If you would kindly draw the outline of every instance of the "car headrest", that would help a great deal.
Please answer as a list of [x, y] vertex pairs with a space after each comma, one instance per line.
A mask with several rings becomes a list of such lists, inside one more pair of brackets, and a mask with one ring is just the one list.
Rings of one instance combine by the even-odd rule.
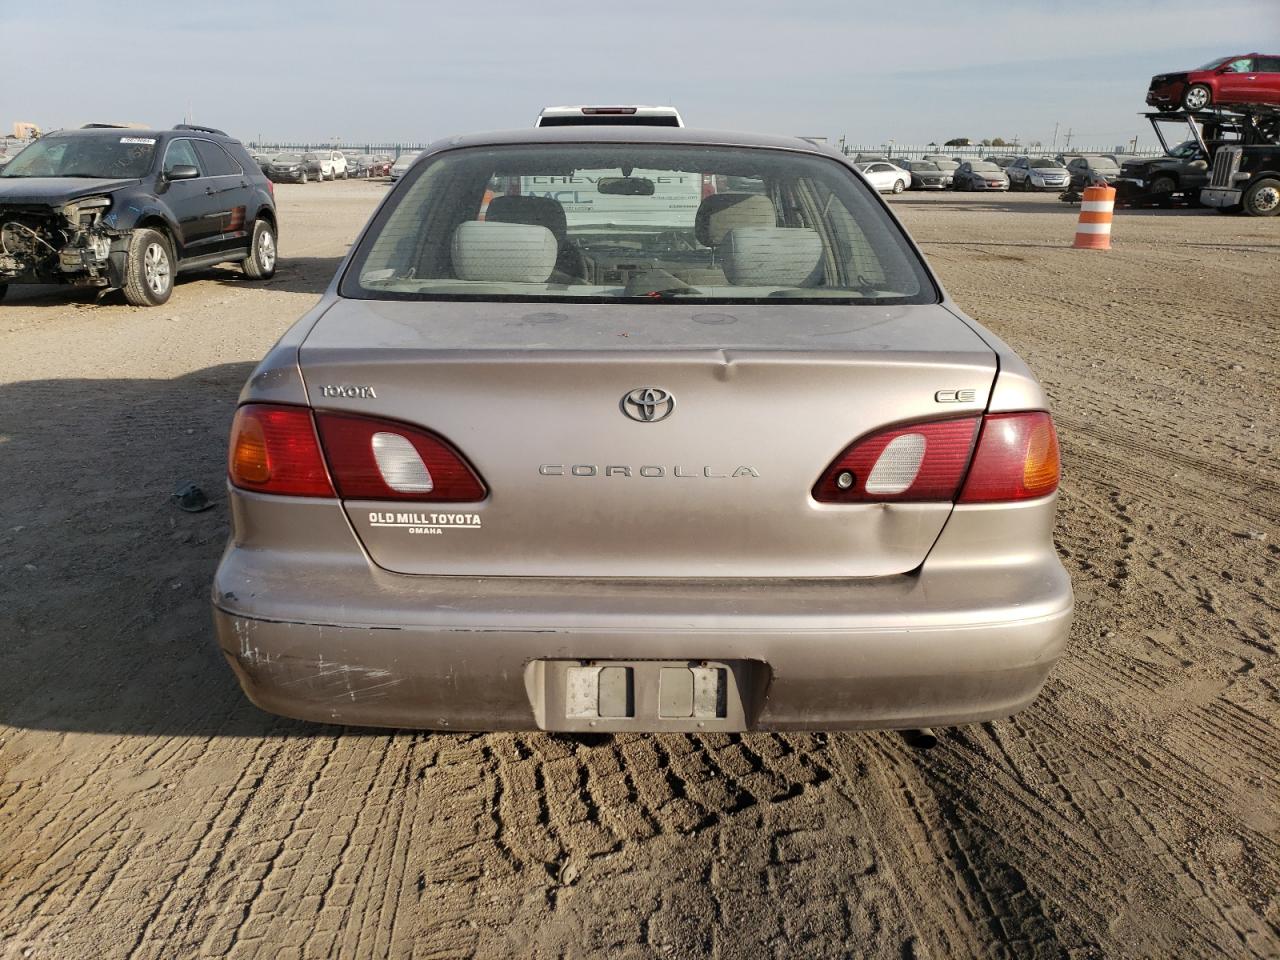
[[552, 231], [558, 241], [563, 241], [567, 234], [567, 223], [565, 210], [559, 202], [549, 197], [527, 196], [503, 196], [495, 196], [490, 202], [485, 214], [485, 221], [537, 225], [542, 226]]
[[452, 257], [455, 276], [463, 280], [501, 282], [546, 283], [555, 268], [558, 252], [558, 244], [551, 230], [543, 226], [483, 221], [468, 221], [457, 226], [452, 241]]
[[725, 235], [719, 247], [725, 276], [731, 284], [745, 286], [803, 286], [814, 277], [823, 254], [823, 243], [816, 231], [806, 228], [736, 227]]
[[698, 241], [704, 246], [713, 248], [719, 246], [727, 232], [736, 227], [775, 227], [777, 220], [772, 201], [767, 196], [739, 193], [711, 194], [703, 199], [696, 213], [695, 234]]

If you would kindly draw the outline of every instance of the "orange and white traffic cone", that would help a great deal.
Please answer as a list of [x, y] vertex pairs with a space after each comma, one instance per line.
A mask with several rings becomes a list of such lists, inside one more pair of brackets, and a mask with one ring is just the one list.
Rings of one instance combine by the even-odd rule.
[[1110, 250], [1110, 239], [1116, 190], [1108, 186], [1089, 186], [1084, 190], [1073, 248]]

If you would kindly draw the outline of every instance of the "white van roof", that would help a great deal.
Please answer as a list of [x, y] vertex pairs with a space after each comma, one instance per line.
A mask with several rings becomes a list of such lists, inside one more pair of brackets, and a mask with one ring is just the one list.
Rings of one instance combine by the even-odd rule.
[[552, 126], [605, 125], [618, 126], [654, 126], [683, 127], [684, 123], [678, 110], [672, 106], [630, 105], [602, 106], [596, 105], [544, 106], [537, 119], [535, 127]]

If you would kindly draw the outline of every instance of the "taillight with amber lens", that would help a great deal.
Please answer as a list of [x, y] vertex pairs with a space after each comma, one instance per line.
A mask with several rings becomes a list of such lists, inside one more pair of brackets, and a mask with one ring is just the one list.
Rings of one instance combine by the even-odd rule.
[[1060, 452], [1052, 417], [1045, 411], [993, 414], [985, 416], [971, 467], [959, 499], [960, 503], [1004, 502], [1037, 498], [1053, 493], [1057, 489], [1060, 472]]
[[278, 495], [331, 498], [335, 496], [322, 456], [310, 410], [303, 407], [250, 404], [238, 408], [233, 424], [229, 452], [228, 471], [231, 484], [242, 489]]

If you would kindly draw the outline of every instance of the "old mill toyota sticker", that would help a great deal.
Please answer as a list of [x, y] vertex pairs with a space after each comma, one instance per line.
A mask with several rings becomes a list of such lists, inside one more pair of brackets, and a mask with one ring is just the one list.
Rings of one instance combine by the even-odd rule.
[[481, 518], [479, 514], [469, 513], [370, 512], [368, 518], [370, 525], [374, 527], [402, 529], [413, 535], [440, 535], [457, 530], [481, 530]]

